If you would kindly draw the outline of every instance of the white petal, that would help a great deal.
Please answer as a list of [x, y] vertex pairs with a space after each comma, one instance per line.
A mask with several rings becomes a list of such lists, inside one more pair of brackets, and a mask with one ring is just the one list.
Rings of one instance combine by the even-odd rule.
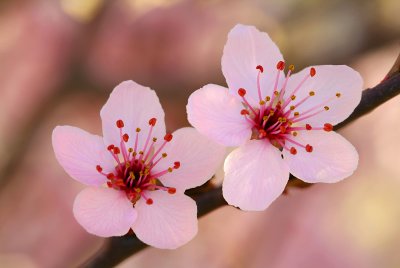
[[137, 217], [137, 213], [132, 204], [127, 198], [124, 192], [108, 188], [96, 188], [87, 188], [79, 193], [75, 200], [73, 210], [76, 220], [90, 233], [101, 237], [120, 236], [124, 235], [127, 233]]
[[[222, 70], [231, 93], [237, 96], [237, 90], [244, 87], [253, 101], [252, 103], [258, 103], [259, 101], [257, 86], [257, 77], [258, 71], [256, 67], [261, 64], [265, 71], [261, 75], [261, 81], [262, 97], [271, 96], [277, 72], [276, 66], [279, 61], [283, 61], [283, 57], [275, 43], [270, 38], [267, 33], [258, 31], [254, 26], [247, 26], [238, 24], [230, 31], [226, 45], [225, 44], [222, 60]], [[283, 75], [280, 75], [280, 81], [283, 81]]]
[[[311, 97], [305, 102], [298, 107], [295, 111], [301, 112], [299, 118], [302, 117], [302, 113], [316, 106], [320, 106], [318, 110], [324, 110], [324, 106], [328, 106], [329, 110], [325, 111], [306, 120], [304, 122], [314, 125], [321, 126], [325, 123], [335, 124], [339, 123], [348, 117], [359, 103], [361, 98], [363, 81], [359, 73], [348, 66], [342, 65], [323, 65], [321, 66], [315, 66], [316, 75], [308, 78], [296, 95], [296, 100], [289, 105], [295, 105], [305, 97], [308, 96], [310, 91], [314, 91], [315, 95]], [[310, 66], [290, 77], [287, 87], [286, 93], [286, 98], [290, 97], [290, 93], [299, 85], [302, 79], [310, 73]], [[340, 93], [340, 98], [336, 97], [336, 93]], [[324, 105], [324, 102], [330, 99], [332, 100]]]
[[151, 191], [146, 193], [148, 197], [153, 200], [153, 204], [149, 205], [141, 198], [135, 206], [139, 215], [132, 228], [139, 239], [147, 244], [158, 248], [167, 249], [175, 249], [187, 243], [197, 234], [197, 207], [195, 201], [182, 193], [169, 194], [163, 191]]
[[117, 86], [110, 95], [109, 99], [103, 107], [100, 113], [102, 120], [104, 139], [107, 145], [112, 144], [119, 146], [121, 140], [119, 130], [116, 126], [116, 121], [120, 119], [124, 121], [123, 133], [127, 133], [130, 137], [128, 144], [128, 146], [133, 148], [136, 132], [135, 133], [136, 128], [140, 128], [138, 150], [142, 149], [149, 132], [149, 120], [152, 118], [156, 118], [157, 122], [153, 130], [152, 137], [162, 138], [165, 134], [165, 129], [164, 112], [155, 91], [154, 91], [147, 87], [142, 86], [132, 81], [124, 81]]
[[96, 170], [96, 166], [99, 165], [103, 168], [103, 172], [106, 173], [111, 172], [114, 168], [114, 161], [107, 150], [102, 138], [100, 136], [94, 135], [75, 127], [67, 126], [58, 126], [53, 130], [52, 139], [53, 148], [57, 159], [60, 164], [69, 175], [76, 180], [87, 185], [91, 185], [95, 186], [103, 184], [106, 180], [106, 177], [102, 175]]
[[227, 89], [220, 86], [209, 84], [191, 94], [188, 101], [187, 110], [189, 122], [202, 134], [217, 142], [227, 146], [237, 146], [244, 143], [251, 138], [251, 124], [245, 120], [244, 116], [239, 112], [244, 108], [241, 102], [229, 94]]
[[154, 168], [154, 173], [161, 171], [173, 166], [174, 161], [180, 161], [180, 168], [176, 169], [172, 173], [168, 173], [159, 178], [164, 185], [170, 187], [174, 187], [179, 190], [183, 191], [189, 188], [193, 188], [201, 185], [211, 178], [224, 159], [225, 153], [225, 147], [214, 142], [199, 133], [193, 128], [181, 128], [173, 133], [173, 139], [165, 147], [163, 151], [168, 154], [167, 158], [160, 161]]
[[297, 154], [293, 155], [284, 149], [283, 153], [285, 162], [287, 162], [293, 175], [306, 182], [313, 183], [318, 182], [333, 183], [341, 180], [353, 174], [358, 164], [358, 154], [354, 147], [344, 138], [340, 135], [334, 132], [316, 131], [302, 131], [294, 139], [298, 142], [305, 145], [309, 144], [314, 147], [311, 153], [306, 152], [304, 148], [294, 145], [293, 145], [297, 150]]
[[257, 211], [266, 209], [275, 199], [281, 195], [286, 185], [289, 178], [289, 169], [285, 162], [282, 160], [280, 151], [272, 145], [266, 140], [251, 140], [243, 146], [236, 149], [227, 157], [224, 167], [225, 177], [223, 184], [223, 194], [226, 201], [230, 204], [238, 207], [243, 210], [253, 210]]

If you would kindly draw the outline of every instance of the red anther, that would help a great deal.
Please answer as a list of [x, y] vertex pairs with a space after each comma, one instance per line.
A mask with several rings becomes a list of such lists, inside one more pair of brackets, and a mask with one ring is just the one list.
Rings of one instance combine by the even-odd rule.
[[315, 68], [313, 67], [311, 67], [310, 70], [310, 75], [311, 77], [315, 76], [316, 72]]
[[172, 187], [168, 188], [168, 193], [171, 194], [175, 194], [176, 193], [176, 189], [177, 188]]
[[311, 130], [312, 128], [313, 127], [309, 124], [306, 124], [306, 130]]
[[313, 147], [309, 144], [307, 144], [305, 148], [307, 152], [312, 152], [313, 151]]
[[129, 135], [128, 134], [124, 134], [122, 137], [124, 141], [124, 142], [128, 142], [129, 138]]
[[238, 91], [238, 95], [242, 97], [244, 97], [246, 94], [246, 90], [244, 88], [240, 88]]
[[113, 146], [112, 144], [108, 146], [107, 149], [108, 150], [110, 151], [114, 149], [114, 144]]
[[293, 147], [290, 148], [290, 153], [294, 155], [297, 154], [297, 150]]
[[282, 126], [280, 126], [280, 131], [282, 134], [286, 133], [286, 127]]
[[265, 137], [267, 134], [265, 130], [264, 129], [260, 129], [259, 132], [260, 137]]
[[285, 63], [283, 61], [279, 61], [277, 64], [277, 66], [276, 66], [278, 70], [284, 70], [285, 66]]
[[98, 172], [102, 172], [103, 169], [102, 168], [99, 164], [98, 166], [97, 164], [96, 169]]
[[151, 118], [149, 121], [149, 125], [154, 126], [155, 126], [157, 119], [155, 118]]
[[249, 115], [249, 111], [245, 109], [241, 110], [241, 115]]
[[150, 198], [146, 200], [146, 204], [151, 205], [153, 204], [153, 200]]
[[325, 122], [324, 127], [323, 129], [328, 132], [333, 130], [333, 128], [332, 124], [326, 123]]
[[168, 133], [164, 136], [164, 140], [168, 142], [172, 140], [173, 136], [172, 134]]
[[124, 122], [120, 119], [116, 121], [116, 124], [118, 128], [123, 128], [124, 126]]
[[111, 182], [107, 182], [107, 186], [110, 188], [112, 188], [112, 183]]
[[180, 163], [181, 162], [177, 161], [175, 162], [174, 163], [174, 169], [178, 169], [180, 167]]
[[107, 173], [107, 179], [111, 179], [110, 180], [116, 177], [115, 176], [113, 173], [109, 173], [108, 175]]
[[120, 149], [118, 147], [114, 147], [113, 150], [114, 155], [115, 154], [119, 154], [120, 153]]
[[264, 70], [263, 67], [261, 65], [257, 65], [256, 69], [258, 69], [262, 74]]

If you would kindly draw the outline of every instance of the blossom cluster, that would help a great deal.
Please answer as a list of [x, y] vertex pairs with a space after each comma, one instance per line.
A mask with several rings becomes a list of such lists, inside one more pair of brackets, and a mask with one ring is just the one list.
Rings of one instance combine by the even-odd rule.
[[[350, 176], [358, 165], [358, 155], [353, 146], [341, 136], [333, 131], [333, 126], [348, 118], [361, 99], [362, 77], [350, 67], [329, 65], [308, 67], [295, 74], [293, 65], [287, 66], [278, 48], [266, 33], [262, 33], [252, 26], [236, 25], [229, 34], [222, 58], [222, 70], [229, 88], [209, 84], [192, 93], [187, 104], [188, 119], [193, 127], [182, 128], [172, 133], [166, 132], [163, 109], [154, 91], [132, 81], [124, 81], [114, 89], [100, 113], [102, 122], [103, 138], [72, 126], [58, 126], [54, 129], [52, 137], [53, 146], [57, 160], [71, 177], [87, 186], [76, 198], [72, 209], [76, 220], [90, 233], [101, 237], [122, 236], [132, 230], [142, 242], [159, 248], [174, 249], [190, 241], [197, 234], [197, 204], [183, 192], [187, 189], [197, 187], [208, 181], [223, 162], [224, 175], [223, 196], [229, 204], [244, 210], [257, 211], [266, 209], [285, 189], [290, 173], [306, 182], [334, 183]], [[235, 147], [225, 160], [227, 147]]]

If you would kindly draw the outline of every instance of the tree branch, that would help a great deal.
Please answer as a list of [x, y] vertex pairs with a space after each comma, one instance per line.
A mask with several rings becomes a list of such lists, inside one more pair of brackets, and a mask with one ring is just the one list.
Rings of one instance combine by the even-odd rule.
[[[102, 249], [91, 259], [82, 266], [85, 267], [111, 267], [121, 262], [135, 253], [143, 249], [147, 246], [139, 240], [137, 238], [134, 234], [129, 234], [123, 237], [114, 237], [108, 239]], [[335, 130], [339, 129], [348, 124], [354, 121], [360, 117], [370, 112], [382, 104], [400, 93], [400, 74], [397, 72], [376, 86], [363, 91], [360, 103], [356, 108], [350, 117], [335, 127]], [[195, 199], [198, 206], [198, 216], [200, 217], [222, 206], [227, 204], [222, 195], [222, 187], [217, 187], [215, 188], [211, 188], [207, 191], [196, 194], [190, 194]], [[305, 183], [296, 178], [291, 176], [285, 192], [291, 187], [301, 188], [310, 186], [310, 184]]]

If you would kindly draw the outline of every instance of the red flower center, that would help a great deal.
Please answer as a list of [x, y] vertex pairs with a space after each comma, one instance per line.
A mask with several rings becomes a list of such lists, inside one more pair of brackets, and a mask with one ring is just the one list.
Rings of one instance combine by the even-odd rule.
[[313, 146], [309, 144], [301, 144], [292, 138], [298, 135], [298, 131], [320, 130], [332, 131], [333, 127], [330, 123], [326, 123], [322, 126], [312, 126], [306, 123], [307, 119], [329, 110], [329, 106], [326, 105], [334, 99], [341, 97], [341, 92], [325, 101], [314, 106], [300, 114], [296, 109], [315, 95], [315, 91], [310, 91], [308, 95], [300, 100], [296, 100], [296, 94], [302, 87], [307, 80], [315, 76], [316, 72], [315, 68], [311, 68], [310, 71], [290, 94], [285, 94], [286, 86], [291, 74], [294, 69], [293, 65], [289, 65], [289, 70], [281, 88], [278, 88], [279, 78], [285, 67], [285, 63], [281, 61], [276, 64], [277, 72], [272, 96], [263, 97], [261, 93], [260, 80], [260, 75], [264, 72], [264, 68], [260, 64], [255, 68], [258, 70], [257, 83], [259, 105], [255, 106], [250, 104], [246, 98], [246, 90], [242, 88], [238, 89], [238, 94], [242, 99], [245, 108], [240, 112], [253, 126], [253, 139], [267, 139], [275, 146], [282, 150], [283, 149], [287, 150], [292, 154], [296, 154], [297, 150], [293, 145], [301, 146], [307, 152], [311, 153], [313, 150]]
[[172, 187], [165, 187], [158, 178], [180, 167], [180, 162], [176, 161], [173, 166], [162, 171], [154, 172], [154, 167], [162, 160], [167, 157], [166, 153], [162, 151], [166, 144], [172, 140], [173, 136], [169, 133], [165, 135], [163, 143], [155, 151], [155, 146], [157, 141], [156, 137], [151, 138], [154, 126], [156, 125], [156, 118], [149, 119], [149, 128], [147, 137], [143, 148], [138, 148], [138, 141], [141, 131], [140, 127], [136, 129], [134, 148], [127, 148], [127, 143], [130, 138], [127, 133], [123, 133], [124, 123], [122, 120], [117, 120], [115, 125], [119, 128], [120, 134], [120, 145], [110, 144], [107, 149], [114, 159], [116, 163], [115, 170], [107, 174], [103, 172], [103, 168], [99, 165], [96, 166], [97, 171], [107, 177], [107, 186], [114, 189], [124, 191], [130, 201], [134, 204], [141, 198], [144, 198], [149, 205], [153, 204], [153, 199], [146, 197], [146, 191], [163, 190], [171, 194], [175, 193], [176, 189]]

